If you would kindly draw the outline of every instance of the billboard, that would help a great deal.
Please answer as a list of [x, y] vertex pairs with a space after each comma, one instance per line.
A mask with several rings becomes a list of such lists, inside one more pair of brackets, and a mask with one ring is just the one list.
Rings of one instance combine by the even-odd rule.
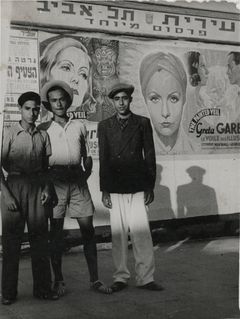
[[[62, 35], [43, 32], [39, 32], [40, 54], [40, 80], [41, 86], [48, 81], [54, 79], [66, 81], [72, 88], [74, 93], [74, 100], [69, 112], [70, 118], [84, 120], [89, 128], [94, 159], [98, 156], [97, 143], [97, 123], [102, 120], [114, 115], [114, 106], [107, 94], [111, 86], [116, 82], [125, 81], [135, 86], [131, 108], [133, 112], [150, 118], [152, 124], [156, 151], [157, 155], [223, 154], [240, 152], [240, 101], [239, 94], [240, 90], [237, 77], [232, 69], [232, 63], [236, 70], [240, 67], [231, 61], [235, 58], [239, 58], [240, 52], [238, 48], [226, 45], [187, 43], [183, 41], [155, 40], [137, 40], [130, 37], [124, 38], [117, 36], [112, 37], [106, 36], [100, 38], [94, 34], [90, 36], [83, 33], [66, 34]], [[47, 120], [49, 116], [46, 111], [43, 115], [43, 120]]]
[[[27, 10], [31, 10], [31, 25], [39, 25], [56, 26], [79, 30], [110, 32], [117, 34], [125, 34], [139, 36], [153, 37], [194, 39], [198, 41], [212, 41], [239, 43], [239, 38], [240, 22], [238, 18], [225, 14], [220, 15], [215, 12], [207, 12], [203, 10], [194, 10], [194, 12], [188, 12], [184, 9], [164, 6], [144, 6], [135, 9], [136, 4], [125, 3], [125, 1], [110, 2], [105, 4], [82, 1], [51, 1], [39, 0], [37, 1], [28, 1], [27, 6]], [[13, 6], [12, 21], [16, 24], [21, 24], [26, 22], [26, 3], [23, 1], [17, 1]]]
[[[4, 111], [6, 126], [20, 119], [17, 104], [17, 97], [24, 91], [31, 90], [40, 92], [43, 84], [50, 79], [59, 76], [73, 87], [75, 99], [68, 113], [73, 120], [85, 121], [88, 130], [89, 144], [92, 156], [95, 160], [92, 174], [88, 180], [97, 210], [104, 225], [109, 219], [108, 215], [102, 215], [103, 209], [99, 187], [98, 143], [97, 128], [99, 121], [114, 115], [114, 106], [107, 94], [114, 81], [127, 81], [135, 86], [131, 108], [132, 112], [151, 118], [155, 145], [158, 157], [157, 162], [158, 171], [155, 192], [156, 199], [150, 209], [150, 217], [156, 219], [167, 219], [177, 217], [219, 213], [223, 214], [240, 211], [236, 193], [238, 188], [239, 154], [239, 86], [233, 76], [234, 72], [239, 74], [239, 64], [233, 62], [233, 56], [239, 56], [239, 20], [235, 15], [202, 10], [189, 10], [160, 6], [136, 8], [131, 4], [116, 3], [111, 6], [93, 3], [65, 1], [27, 1], [16, 1], [13, 6], [11, 22], [12, 26], [17, 26], [18, 30], [11, 29], [12, 51], [8, 79], [9, 84]], [[213, 192], [206, 188], [201, 192], [203, 172], [206, 185], [215, 189], [219, 208], [212, 204], [214, 200]], [[188, 188], [183, 192], [179, 186], [187, 184], [194, 174], [202, 176], [192, 179], [199, 181], [198, 185], [190, 183]], [[42, 121], [47, 121], [52, 115], [43, 110]], [[182, 205], [191, 207], [192, 214], [183, 213]], [[51, 55], [51, 47], [57, 49], [56, 43], [62, 50]], [[68, 59], [69, 65], [59, 63], [62, 58]], [[36, 68], [37, 75], [33, 69], [28, 73], [24, 67]], [[31, 12], [31, 16], [26, 22], [26, 12]], [[193, 167], [195, 171], [189, 174], [189, 167]], [[28, 31], [30, 26], [39, 31]], [[199, 212], [192, 210], [193, 206], [199, 208]], [[55, 67], [51, 68], [51, 58]], [[205, 170], [196, 169], [196, 165]], [[183, 199], [183, 193], [189, 195]], [[189, 190], [197, 190], [194, 194]]]
[[39, 69], [38, 56], [39, 58], [38, 49], [38, 33], [35, 31], [30, 31], [18, 30], [12, 29], [10, 34], [9, 45], [9, 53], [7, 71], [7, 87], [5, 97], [4, 119], [4, 123], [5, 127], [19, 121], [20, 119], [18, 108], [17, 100], [20, 94], [26, 91], [30, 91], [39, 92]]

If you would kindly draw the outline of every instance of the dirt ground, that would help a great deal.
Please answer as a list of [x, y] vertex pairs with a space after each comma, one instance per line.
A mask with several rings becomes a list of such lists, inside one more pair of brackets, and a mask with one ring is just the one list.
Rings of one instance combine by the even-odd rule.
[[[129, 266], [132, 276], [127, 289], [109, 296], [93, 292], [89, 289], [88, 274], [84, 256], [81, 247], [76, 247], [64, 255], [63, 264], [67, 291], [66, 295], [57, 301], [40, 301], [32, 298], [32, 283], [30, 261], [29, 255], [23, 256], [20, 263], [19, 282], [19, 296], [17, 302], [10, 306], [0, 306], [0, 319], [111, 319], [209, 319], [227, 319], [240, 318], [238, 303], [238, 294], [239, 290], [238, 281], [239, 275], [238, 268], [239, 258], [238, 254], [239, 240], [236, 236], [198, 241], [192, 241], [187, 238], [183, 241], [160, 244], [155, 247], [155, 257], [156, 265], [155, 280], [163, 285], [165, 290], [161, 292], [152, 292], [139, 289], [135, 287], [134, 274], [134, 261], [132, 252], [129, 248]], [[111, 244], [100, 244], [98, 253], [100, 279], [111, 285], [113, 268], [111, 253]]]

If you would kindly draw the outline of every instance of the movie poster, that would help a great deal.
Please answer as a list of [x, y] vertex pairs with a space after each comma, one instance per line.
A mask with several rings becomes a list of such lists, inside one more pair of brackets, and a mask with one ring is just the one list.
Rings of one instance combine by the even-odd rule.
[[162, 41], [141, 43], [135, 42], [120, 45], [120, 73], [123, 79], [129, 79], [136, 87], [133, 102], [133, 110], [137, 113], [150, 117], [152, 124], [157, 155], [177, 155], [227, 153], [239, 152], [240, 142], [240, 95], [239, 78], [240, 66], [235, 66], [236, 71], [232, 70], [230, 65], [233, 54], [239, 58], [240, 52], [235, 52], [237, 48], [230, 48], [226, 46], [190, 44]]
[[[157, 156], [168, 155], [214, 154], [235, 153], [240, 151], [240, 94], [238, 65], [231, 63], [234, 56], [239, 58], [240, 52], [238, 48], [225, 45], [200, 44], [162, 40], [149, 41], [130, 38], [110, 37], [91, 37], [79, 34], [50, 34], [41, 31], [39, 35], [40, 49], [40, 76], [41, 86], [48, 81], [54, 79], [66, 81], [72, 88], [74, 93], [73, 103], [68, 112], [70, 118], [84, 120], [88, 128], [92, 154], [94, 158], [98, 158], [97, 139], [97, 122], [114, 115], [114, 105], [107, 95], [111, 85], [118, 81], [128, 82], [135, 86], [131, 108], [133, 112], [150, 118], [152, 125], [156, 152]], [[47, 112], [42, 120], [49, 118]]]
[[[98, 122], [111, 116], [114, 114], [114, 108], [112, 103], [107, 94], [112, 84], [118, 81], [118, 49], [119, 41], [115, 40], [94, 38], [78, 35], [55, 35], [41, 32], [40, 35], [40, 79], [41, 87], [47, 82], [53, 80], [62, 80], [68, 83], [73, 90], [73, 102], [71, 106], [68, 110], [69, 117], [74, 120], [81, 120], [85, 122], [88, 131], [89, 145], [91, 154], [93, 158], [98, 158], [97, 126]], [[48, 120], [51, 115], [47, 110], [43, 110], [43, 121]]]
[[5, 96], [4, 119], [4, 126], [7, 127], [12, 125], [20, 120], [20, 116], [17, 102], [18, 98], [22, 93], [26, 91], [30, 91], [39, 92], [39, 77], [38, 54], [38, 41], [37, 32], [33, 31], [29, 31], [17, 30], [12, 29], [11, 32], [9, 42], [9, 53], [7, 75], [7, 91]]

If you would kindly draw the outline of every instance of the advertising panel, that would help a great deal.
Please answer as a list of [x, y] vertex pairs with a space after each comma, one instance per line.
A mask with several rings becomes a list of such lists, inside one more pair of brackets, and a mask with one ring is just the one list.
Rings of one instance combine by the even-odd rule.
[[[128, 82], [135, 86], [131, 108], [133, 112], [150, 118], [152, 124], [156, 151], [157, 155], [223, 154], [240, 152], [240, 114], [239, 66], [235, 61], [239, 60], [240, 51], [235, 47], [211, 44], [203, 44], [158, 40], [152, 41], [106, 36], [99, 38], [93, 35], [90, 37], [83, 34], [53, 34], [39, 32], [40, 48], [41, 87], [47, 81], [54, 79], [66, 81], [73, 88], [74, 94], [73, 104], [69, 111], [69, 116], [74, 119], [85, 120], [89, 129], [89, 135], [93, 152], [93, 157], [97, 159], [97, 123], [102, 120], [114, 115], [114, 106], [112, 101], [107, 95], [111, 85], [118, 81]], [[49, 116], [46, 112], [43, 117], [45, 121]]]
[[[181, 204], [189, 200], [181, 194], [192, 194], [188, 191], [176, 190], [177, 185], [181, 185], [187, 178], [189, 165], [195, 166], [196, 159], [202, 159], [201, 167], [207, 172], [210, 158], [214, 159], [214, 165], [211, 169], [217, 177], [219, 171], [224, 172], [221, 167], [216, 170], [215, 155], [219, 155], [218, 162], [225, 156], [238, 156], [240, 147], [240, 116], [239, 61], [240, 51], [238, 47], [228, 45], [208, 44], [160, 39], [156, 40], [137, 39], [129, 36], [112, 36], [95, 33], [73, 32], [56, 33], [40, 31], [29, 32], [11, 29], [6, 101], [4, 111], [5, 127], [20, 120], [17, 102], [19, 95], [25, 91], [41, 92], [42, 86], [48, 81], [54, 79], [66, 81], [72, 88], [74, 96], [72, 105], [68, 112], [69, 117], [75, 120], [84, 121], [87, 127], [90, 152], [95, 161], [94, 169], [89, 181], [97, 210], [102, 211], [99, 189], [98, 135], [97, 130], [99, 122], [115, 114], [113, 102], [107, 95], [113, 84], [119, 81], [131, 83], [135, 88], [130, 109], [135, 113], [150, 118], [153, 130], [158, 169], [154, 203], [150, 206], [150, 215], [157, 219], [164, 218], [184, 217]], [[230, 179], [232, 187], [227, 194], [225, 188], [221, 188], [222, 183], [216, 183], [217, 197], [230, 196], [236, 187], [235, 171], [229, 168], [225, 175], [224, 180]], [[205, 195], [199, 200], [205, 204], [211, 202], [211, 208], [204, 206], [199, 214], [194, 211], [191, 215], [201, 215], [204, 211], [213, 214], [218, 210], [213, 204], [213, 196], [208, 201]], [[53, 117], [51, 113], [43, 109], [41, 121], [46, 121]], [[229, 208], [229, 201], [222, 201], [219, 211], [224, 212]], [[230, 211], [237, 211], [235, 200], [231, 199], [234, 207]], [[202, 171], [194, 170], [194, 174], [203, 174]], [[207, 188], [203, 193], [212, 193]], [[195, 196], [190, 195], [190, 201]], [[199, 203], [193, 207], [200, 207]], [[184, 163], [184, 168], [179, 164]], [[194, 188], [190, 184], [189, 189]]]
[[9, 45], [9, 52], [7, 76], [7, 89], [5, 97], [4, 120], [6, 127], [20, 120], [20, 116], [18, 111], [17, 100], [20, 94], [26, 91], [30, 91], [39, 92], [39, 80], [38, 49], [38, 36], [37, 32], [33, 31], [28, 31], [18, 30], [12, 29], [10, 34]]
[[[28, 1], [28, 6], [31, 11], [32, 24], [55, 26], [86, 30], [94, 32], [96, 31], [111, 32], [118, 34], [128, 34], [138, 36], [147, 36], [152, 37], [196, 39], [200, 41], [206, 40], [211, 41], [230, 42], [235, 43], [239, 41], [240, 20], [226, 17], [220, 17], [213, 12], [207, 14], [203, 11], [197, 10], [193, 13], [186, 12], [186, 10], [182, 10], [160, 6], [155, 6], [154, 9], [149, 6], [145, 6], [140, 9], [131, 7], [123, 1], [113, 2], [107, 5], [88, 3], [85, 1], [47, 1], [39, 0], [37, 1]], [[15, 23], [24, 22], [26, 18], [25, 13], [26, 9], [26, 5], [24, 1], [18, 1], [14, 6], [12, 19]]]

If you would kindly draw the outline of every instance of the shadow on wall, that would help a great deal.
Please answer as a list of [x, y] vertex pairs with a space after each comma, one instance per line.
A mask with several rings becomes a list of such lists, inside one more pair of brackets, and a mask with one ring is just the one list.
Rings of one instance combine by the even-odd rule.
[[175, 216], [171, 205], [170, 192], [169, 188], [166, 186], [161, 185], [161, 176], [163, 168], [161, 165], [157, 164], [157, 171], [155, 187], [154, 192], [155, 198], [149, 209], [150, 217], [152, 220], [155, 219], [161, 220], [164, 219], [171, 219], [175, 218]]
[[177, 218], [192, 217], [214, 215], [218, 215], [218, 207], [215, 190], [213, 188], [203, 184], [203, 177], [206, 171], [202, 168], [198, 166], [190, 166], [186, 171], [189, 175], [192, 180], [190, 183], [178, 186], [177, 191]]

